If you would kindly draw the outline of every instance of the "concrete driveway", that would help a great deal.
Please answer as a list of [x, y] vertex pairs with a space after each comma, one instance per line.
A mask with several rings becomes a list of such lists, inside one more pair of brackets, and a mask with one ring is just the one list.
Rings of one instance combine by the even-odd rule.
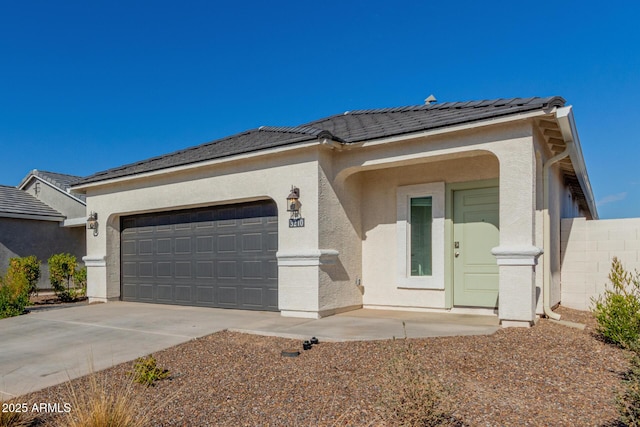
[[403, 321], [408, 337], [431, 337], [435, 336], [491, 334], [499, 328], [496, 317], [370, 310], [358, 310], [317, 320], [283, 317], [277, 313], [119, 302], [111, 302], [106, 304], [88, 305], [37, 311], [22, 316], [0, 320], [0, 400], [28, 393], [84, 375], [92, 370], [97, 371], [200, 337], [226, 329], [259, 334], [305, 339], [315, 336], [321, 340], [332, 341], [387, 339], [404, 336]]

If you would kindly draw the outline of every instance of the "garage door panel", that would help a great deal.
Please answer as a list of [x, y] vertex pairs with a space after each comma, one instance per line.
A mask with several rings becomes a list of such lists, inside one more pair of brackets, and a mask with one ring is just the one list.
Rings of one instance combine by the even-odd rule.
[[153, 299], [153, 287], [152, 285], [144, 284], [140, 284], [138, 287], [137, 294], [138, 292], [138, 298], [141, 300], [145, 300], [152, 301]]
[[231, 260], [227, 261], [217, 261], [217, 274], [216, 276], [218, 280], [236, 280], [238, 277], [238, 262], [235, 260]]
[[[174, 286], [169, 284], [156, 284], [155, 287], [157, 291], [157, 300], [160, 301], [171, 302], [174, 300], [173, 293]], [[151, 287], [151, 285], [145, 285], [145, 287]]]
[[198, 286], [196, 291], [197, 299], [197, 303], [201, 305], [212, 305], [214, 302], [214, 290], [212, 286]]
[[275, 255], [277, 251], [277, 209], [274, 202], [252, 202], [246, 204], [140, 215], [122, 218], [121, 225], [122, 298], [126, 300], [176, 304], [277, 311], [277, 261]]
[[262, 261], [256, 260], [258, 261], [242, 261], [242, 273], [241, 277], [245, 280], [260, 280], [264, 277], [262, 265]]
[[214, 270], [214, 264], [212, 260], [207, 260], [205, 261], [198, 261], [196, 265], [196, 279], [209, 279], [213, 278]]
[[277, 310], [278, 306], [278, 294], [277, 289], [268, 289], [267, 288], [266, 293], [267, 306], [272, 309]]
[[218, 242], [217, 249], [217, 253], [235, 253], [237, 248], [236, 241], [236, 234], [222, 234], [218, 235], [217, 242]]
[[122, 294], [124, 299], [128, 299], [130, 298], [137, 299], [138, 295], [138, 285], [134, 283], [129, 283], [131, 284], [124, 284], [122, 288]]
[[154, 266], [152, 262], [139, 262], [138, 265], [138, 276], [142, 278], [143, 277], [151, 278], [154, 277]]
[[142, 240], [138, 240], [137, 244], [138, 248], [138, 254], [141, 255], [152, 255], [153, 253], [153, 247], [154, 247], [152, 239], [144, 239]]
[[122, 265], [122, 273], [123, 277], [132, 278], [138, 277], [137, 276], [137, 268], [138, 264], [135, 262], [123, 262]]
[[172, 239], [170, 238], [160, 238], [156, 239], [156, 254], [159, 255], [171, 255], [172, 253]]
[[175, 278], [179, 279], [182, 278], [189, 278], [189, 280], [192, 276], [191, 269], [191, 262], [189, 261], [186, 261], [182, 262], [176, 262], [175, 265]]
[[196, 253], [213, 253], [214, 243], [215, 239], [213, 235], [208, 235], [206, 236], [198, 236], [196, 239]]
[[128, 255], [136, 255], [137, 251], [136, 242], [135, 240], [123, 240], [121, 244], [121, 250], [123, 254]]
[[277, 282], [278, 274], [278, 268], [277, 261], [275, 260], [270, 260], [266, 261], [266, 278], [270, 280], [276, 280]]
[[232, 306], [234, 307], [238, 305], [238, 287], [234, 286], [219, 286], [218, 291], [218, 304], [226, 306]]
[[262, 233], [246, 233], [242, 235], [242, 252], [261, 252], [263, 249], [262, 243], [263, 241], [262, 237]]
[[175, 298], [176, 302], [183, 303], [191, 303], [192, 301], [192, 289], [190, 285], [184, 285], [182, 286], [175, 286]]
[[243, 299], [245, 304], [249, 305], [253, 305], [254, 307], [258, 307], [262, 305], [264, 300], [264, 289], [257, 287], [243, 287]]
[[172, 278], [173, 276], [173, 263], [169, 261], [167, 262], [157, 262], [156, 265], [156, 277], [161, 278]]

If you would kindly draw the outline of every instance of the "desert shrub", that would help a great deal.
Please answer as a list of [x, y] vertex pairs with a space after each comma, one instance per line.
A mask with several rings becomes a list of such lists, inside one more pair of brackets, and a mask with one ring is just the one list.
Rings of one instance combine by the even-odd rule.
[[131, 373], [135, 382], [141, 384], [148, 386], [154, 386], [156, 381], [169, 377], [170, 374], [168, 370], [157, 367], [157, 360], [151, 355], [145, 358], [138, 358], [135, 362]]
[[640, 357], [637, 352], [634, 352], [630, 364], [630, 369], [625, 375], [623, 381], [623, 389], [616, 397], [616, 402], [620, 418], [620, 423], [625, 426], [629, 426], [636, 427], [640, 426]]
[[597, 331], [606, 341], [624, 348], [636, 348], [640, 337], [640, 276], [637, 271], [633, 274], [625, 270], [618, 258], [613, 257], [611, 268], [608, 278], [610, 283], [606, 286], [604, 295], [592, 300], [592, 309], [597, 321]]
[[385, 423], [396, 426], [436, 426], [459, 425], [453, 413], [446, 389], [426, 371], [422, 365], [423, 354], [406, 337], [401, 340], [393, 340], [393, 355], [386, 369], [382, 374], [384, 385], [381, 391], [380, 400], [380, 406]]
[[73, 301], [86, 293], [86, 268], [79, 269], [77, 263], [76, 257], [67, 253], [53, 254], [48, 260], [51, 287], [61, 301]]
[[30, 286], [26, 275], [19, 270], [10, 268], [4, 277], [0, 279], [0, 318], [16, 316], [23, 314], [26, 306], [29, 304], [29, 292]]
[[29, 294], [37, 293], [37, 286], [40, 275], [40, 261], [34, 255], [26, 257], [16, 258], [10, 258], [9, 270], [14, 274], [23, 274], [28, 282], [29, 284]]

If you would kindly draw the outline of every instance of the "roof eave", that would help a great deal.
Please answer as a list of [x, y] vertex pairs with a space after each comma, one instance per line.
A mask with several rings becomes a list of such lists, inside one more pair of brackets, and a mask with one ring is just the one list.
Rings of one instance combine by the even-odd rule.
[[214, 159], [180, 165], [172, 167], [156, 169], [151, 171], [131, 174], [124, 176], [104, 179], [71, 186], [72, 191], [84, 193], [89, 189], [121, 183], [162, 175], [201, 168], [220, 164], [257, 157], [302, 149], [322, 144], [322, 140], [314, 140], [310, 142], [305, 142], [259, 150], [227, 156]]
[[52, 216], [33, 214], [16, 213], [8, 212], [0, 212], [0, 218], [24, 219], [33, 220], [38, 220], [56, 222], [63, 222], [66, 218], [63, 216]]
[[501, 124], [531, 119], [538, 117], [550, 115], [550, 110], [536, 110], [531, 112], [519, 113], [476, 121], [468, 122], [450, 126], [446, 126], [420, 131], [397, 135], [378, 138], [362, 142], [358, 142], [361, 146], [365, 147], [418, 138], [457, 132]]
[[584, 194], [592, 219], [598, 219], [598, 215], [597, 208], [587, 171], [582, 151], [579, 137], [572, 107], [567, 105], [566, 107], [556, 108], [555, 115], [565, 142], [573, 142], [570, 145], [570, 152], [569, 156], [573, 165], [575, 173]]

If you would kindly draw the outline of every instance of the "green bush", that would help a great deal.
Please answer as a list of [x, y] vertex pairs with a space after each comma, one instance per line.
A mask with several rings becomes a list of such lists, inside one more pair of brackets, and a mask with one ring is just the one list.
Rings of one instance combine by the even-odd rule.
[[135, 361], [132, 374], [135, 382], [148, 386], [153, 386], [156, 381], [169, 377], [170, 374], [168, 370], [159, 368], [158, 369], [156, 359], [151, 355], [145, 358], [139, 358]]
[[611, 270], [609, 276], [610, 286], [606, 287], [604, 295], [592, 300], [594, 314], [597, 321], [597, 331], [606, 341], [624, 348], [632, 349], [637, 347], [640, 336], [640, 276], [637, 271], [633, 274], [625, 270], [618, 258], [614, 257], [612, 261]]
[[76, 257], [67, 253], [53, 254], [48, 260], [51, 287], [61, 301], [73, 301], [86, 293], [86, 268], [79, 269], [77, 263]]
[[81, 289], [81, 291], [82, 295], [86, 295], [87, 283], [87, 268], [83, 266], [84, 267], [78, 268], [76, 269], [74, 273], [74, 283], [77, 287]]
[[29, 304], [29, 291], [30, 287], [29, 282], [25, 274], [19, 270], [10, 268], [4, 277], [0, 281], [0, 318], [16, 316], [23, 314], [26, 306]]
[[37, 293], [37, 286], [40, 275], [40, 261], [34, 255], [30, 256], [18, 258], [11, 258], [9, 267], [16, 275], [18, 272], [23, 273], [29, 284], [29, 293], [32, 294]]

